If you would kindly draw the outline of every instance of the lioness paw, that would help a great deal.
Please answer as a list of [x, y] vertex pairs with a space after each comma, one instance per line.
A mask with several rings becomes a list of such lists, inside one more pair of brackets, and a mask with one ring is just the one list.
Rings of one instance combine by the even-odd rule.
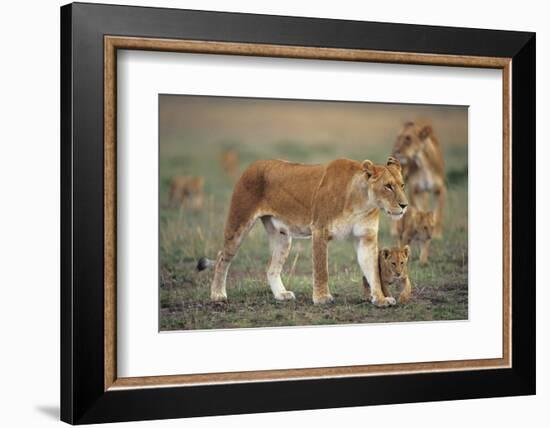
[[334, 299], [332, 295], [328, 294], [328, 295], [317, 296], [313, 296], [313, 303], [316, 305], [320, 305], [332, 303], [334, 302]]
[[220, 293], [214, 292], [212, 293], [211, 294], [211, 301], [216, 302], [223, 302], [227, 301], [227, 295], [223, 293]]
[[391, 297], [375, 298], [373, 296], [372, 302], [375, 306], [380, 307], [384, 307], [393, 306], [397, 303], [396, 302], [395, 298]]
[[284, 291], [274, 296], [276, 300], [281, 301], [291, 300], [295, 300], [295, 296], [293, 292], [291, 291]]

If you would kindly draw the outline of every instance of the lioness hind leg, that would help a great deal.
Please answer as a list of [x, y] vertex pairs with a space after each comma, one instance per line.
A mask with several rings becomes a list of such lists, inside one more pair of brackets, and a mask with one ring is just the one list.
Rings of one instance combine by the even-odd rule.
[[292, 239], [289, 235], [288, 231], [278, 231], [273, 225], [269, 217], [263, 217], [262, 221], [268, 234], [270, 248], [272, 253], [271, 259], [267, 271], [267, 279], [275, 299], [280, 301], [287, 300], [293, 300], [295, 297], [294, 292], [286, 290], [282, 282], [281, 275], [282, 269], [290, 251]]
[[213, 280], [211, 286], [211, 300], [217, 302], [227, 300], [226, 283], [228, 271], [231, 263], [244, 239], [254, 224], [257, 219], [256, 217], [250, 217], [244, 224], [233, 231], [226, 228], [223, 250], [219, 252], [216, 262]]

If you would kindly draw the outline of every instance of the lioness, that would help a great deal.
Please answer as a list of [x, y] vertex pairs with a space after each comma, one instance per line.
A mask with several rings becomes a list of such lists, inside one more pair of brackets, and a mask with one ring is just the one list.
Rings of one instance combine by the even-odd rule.
[[211, 298], [214, 302], [227, 300], [226, 281], [229, 266], [244, 238], [255, 222], [260, 218], [268, 234], [272, 255], [266, 277], [276, 300], [295, 299], [294, 293], [285, 289], [280, 276], [283, 265], [289, 253], [292, 239], [311, 238], [313, 247], [313, 304], [325, 304], [333, 301], [328, 284], [328, 266], [327, 245], [329, 240], [350, 238], [354, 240], [359, 265], [370, 284], [372, 301], [375, 305], [384, 307], [395, 304], [395, 298], [383, 296], [377, 265], [378, 251], [377, 244], [380, 209], [394, 220], [400, 219], [407, 209], [408, 201], [403, 189], [404, 185], [399, 161], [390, 156], [386, 165], [375, 165], [369, 159], [361, 163], [346, 159], [335, 160], [325, 165], [308, 165], [277, 160], [256, 161], [246, 169], [235, 186], [225, 228], [223, 250], [219, 252], [216, 262], [201, 259], [196, 267], [200, 270], [211, 265], [215, 266], [214, 278], [211, 284]]
[[434, 213], [417, 210], [416, 208], [411, 206], [402, 219], [397, 222], [398, 241], [402, 244], [409, 245], [414, 241], [418, 241], [421, 245], [420, 263], [424, 265], [427, 264], [429, 253], [429, 249], [435, 226]]
[[189, 207], [194, 209], [198, 209], [202, 208], [204, 197], [203, 189], [204, 187], [204, 178], [199, 176], [175, 176], [170, 180], [169, 201], [171, 205], [178, 204]]
[[431, 126], [427, 125], [420, 126], [412, 122], [407, 122], [397, 139], [394, 147], [393, 154], [403, 165], [405, 178], [410, 192], [411, 205], [424, 210], [430, 210], [429, 201], [430, 194], [434, 194], [435, 202], [435, 226], [434, 237], [442, 237], [443, 214], [446, 190], [445, 182], [444, 161], [440, 145]]
[[[408, 261], [410, 253], [410, 247], [407, 245], [402, 248], [401, 247], [385, 248], [379, 252], [378, 261], [378, 267], [380, 276], [382, 291], [386, 297], [392, 297], [389, 288], [390, 285], [397, 285], [401, 286], [401, 292], [399, 298], [399, 303], [406, 303], [410, 299], [412, 287], [408, 275]], [[367, 300], [370, 298], [370, 288], [368, 280], [363, 276], [364, 293]]]

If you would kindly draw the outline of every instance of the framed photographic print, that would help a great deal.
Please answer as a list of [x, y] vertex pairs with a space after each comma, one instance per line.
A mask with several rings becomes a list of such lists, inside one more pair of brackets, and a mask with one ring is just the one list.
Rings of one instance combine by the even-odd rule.
[[61, 8], [62, 165], [61, 420], [75, 424], [535, 394], [535, 35], [531, 33], [76, 3]]

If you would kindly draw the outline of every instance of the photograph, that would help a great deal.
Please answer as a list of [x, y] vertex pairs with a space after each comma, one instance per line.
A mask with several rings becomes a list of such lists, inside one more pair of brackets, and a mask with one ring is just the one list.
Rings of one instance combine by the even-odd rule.
[[159, 331], [166, 331], [468, 320], [468, 106], [361, 102], [329, 100], [274, 99], [170, 94], [159, 94]]
[[[8, 331], [26, 356], [44, 348], [46, 357], [27, 367], [9, 363], [8, 388], [26, 399], [10, 407], [8, 426], [115, 423], [180, 424], [179, 418], [240, 426], [277, 425], [331, 425], [366, 419], [387, 424], [390, 409], [393, 422], [426, 427], [427, 412], [461, 427], [471, 425], [481, 413], [495, 415], [503, 427], [518, 425], [525, 414], [543, 416], [540, 383], [549, 379], [539, 367], [541, 311], [541, 281], [537, 281], [537, 245], [545, 243], [535, 221], [545, 209], [535, 202], [546, 153], [537, 152], [538, 65], [537, 50], [545, 37], [542, 13], [533, 15], [532, 8], [510, 6], [495, 14], [492, 7], [437, 8], [381, 3], [367, 7], [295, 8], [236, 5], [142, 4], [79, 3], [37, 7], [28, 17], [38, 30], [41, 49], [25, 52], [35, 34], [9, 29], [24, 40], [6, 46], [24, 53], [8, 68], [13, 111], [23, 111], [22, 120], [8, 121], [8, 148], [21, 151], [23, 163], [8, 155], [7, 191], [19, 197], [5, 213], [23, 218], [22, 226], [6, 221], [14, 237], [9, 254], [23, 254], [24, 263], [16, 264], [5, 290], [18, 289], [27, 272], [37, 291], [31, 300], [8, 295], [7, 320], [24, 322]], [[39, 113], [30, 118], [24, 87], [30, 88]], [[39, 244], [32, 263], [23, 231]], [[28, 371], [35, 382], [29, 397], [20, 376]], [[23, 71], [49, 62], [35, 79]], [[36, 340], [21, 340], [21, 331], [36, 331]], [[37, 225], [47, 236], [42, 246], [35, 238]], [[59, 288], [55, 293], [48, 286], [48, 273]], [[22, 361], [19, 351], [5, 354]]]

